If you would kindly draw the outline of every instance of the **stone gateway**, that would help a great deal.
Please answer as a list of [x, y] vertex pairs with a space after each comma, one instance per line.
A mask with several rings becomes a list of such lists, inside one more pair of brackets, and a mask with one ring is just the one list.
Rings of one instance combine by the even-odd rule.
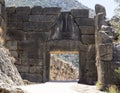
[[100, 5], [96, 5], [96, 14], [95, 18], [89, 18], [89, 10], [85, 9], [72, 9], [71, 11], [65, 12], [61, 12], [61, 8], [57, 7], [47, 7], [43, 8], [40, 6], [36, 6], [31, 8], [29, 7], [3, 7], [1, 1], [0, 3], [1, 4], [0, 8], [2, 12], [1, 16], [2, 16], [5, 21], [4, 23], [1, 18], [0, 24], [1, 26], [4, 25], [4, 31], [6, 28], [6, 35], [2, 38], [5, 38], [5, 46], [9, 49], [11, 53], [16, 59], [17, 60], [15, 64], [23, 79], [26, 79], [33, 82], [46, 82], [50, 80], [50, 52], [53, 51], [78, 51], [80, 56], [79, 57], [79, 83], [94, 84], [97, 80], [99, 81], [101, 85], [101, 89], [106, 86], [110, 84], [120, 84], [120, 79], [113, 70], [119, 67], [120, 67], [120, 64], [119, 57], [114, 57], [114, 51], [119, 51], [118, 47], [116, 47], [113, 43], [113, 33], [111, 32], [112, 28], [107, 22], [105, 17], [106, 15], [105, 9], [104, 7]]

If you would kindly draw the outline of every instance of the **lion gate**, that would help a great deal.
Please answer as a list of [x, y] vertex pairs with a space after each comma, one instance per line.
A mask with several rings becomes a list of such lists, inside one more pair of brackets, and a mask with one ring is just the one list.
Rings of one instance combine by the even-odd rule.
[[79, 82], [81, 83], [94, 84], [97, 80], [97, 72], [95, 64], [96, 63], [95, 58], [95, 33], [94, 20], [93, 18], [89, 18], [89, 10], [85, 9], [74, 9], [68, 12], [63, 12], [59, 11], [62, 9], [56, 7], [52, 8], [43, 8], [39, 6], [37, 6], [32, 8], [28, 7], [7, 7], [6, 12], [7, 10], [7, 30], [6, 43], [6, 47], [8, 47], [12, 54], [17, 60], [16, 65], [23, 79], [25, 79], [36, 82], [45, 82], [49, 81], [49, 77], [50, 73], [49, 74], [50, 66], [50, 52], [53, 51], [78, 51], [80, 56], [79, 59]]

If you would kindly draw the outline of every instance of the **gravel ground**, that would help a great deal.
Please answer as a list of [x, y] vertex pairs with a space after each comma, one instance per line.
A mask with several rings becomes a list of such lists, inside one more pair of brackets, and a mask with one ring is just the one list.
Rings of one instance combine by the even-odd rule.
[[86, 85], [82, 84], [78, 84], [75, 82], [46, 82], [48, 83], [41, 84], [37, 84], [22, 86], [19, 87], [27, 93], [107, 93], [105, 92], [98, 91], [96, 87], [94, 86]]

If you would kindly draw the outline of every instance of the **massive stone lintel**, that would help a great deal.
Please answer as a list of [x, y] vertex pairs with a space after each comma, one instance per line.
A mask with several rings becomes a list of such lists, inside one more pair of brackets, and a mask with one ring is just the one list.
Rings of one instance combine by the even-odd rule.
[[89, 10], [87, 9], [72, 9], [71, 12], [72, 16], [76, 18], [88, 18], [89, 16]]

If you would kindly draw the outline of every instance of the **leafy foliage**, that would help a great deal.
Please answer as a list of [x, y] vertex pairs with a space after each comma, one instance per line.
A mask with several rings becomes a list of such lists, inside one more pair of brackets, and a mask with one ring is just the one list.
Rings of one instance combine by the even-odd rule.
[[109, 87], [108, 92], [109, 93], [120, 93], [119, 88], [118, 90], [117, 86], [113, 85]]
[[[115, 32], [115, 40], [116, 40], [120, 41], [120, 5], [118, 5], [115, 10], [114, 9], [115, 14], [111, 20], [111, 23], [114, 28]], [[115, 2], [120, 3], [120, 0], [114, 0]]]
[[120, 73], [120, 67], [117, 69], [115, 69], [115, 73], [116, 71], [119, 75]]
[[[118, 87], [119, 86], [113, 85], [111, 85], [108, 89], [108, 93], [120, 93], [120, 91]], [[119, 74], [117, 75], [120, 75], [120, 67], [117, 69], [115, 69], [115, 72]]]

